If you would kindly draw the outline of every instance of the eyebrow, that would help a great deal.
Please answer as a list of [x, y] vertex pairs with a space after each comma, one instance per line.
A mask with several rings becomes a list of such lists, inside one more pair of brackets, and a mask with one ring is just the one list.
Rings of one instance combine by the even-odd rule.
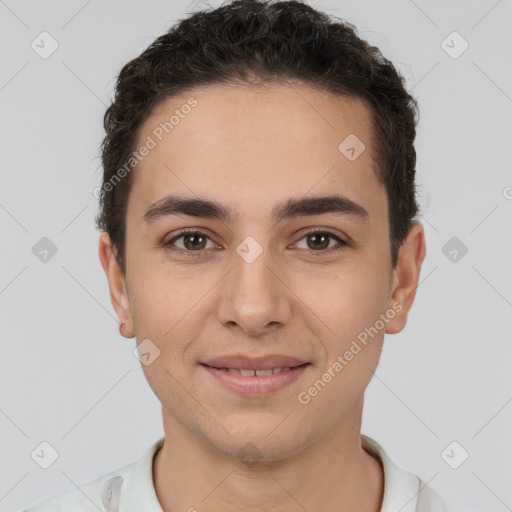
[[[315, 197], [291, 198], [285, 202], [279, 204], [271, 211], [271, 217], [276, 223], [285, 220], [299, 217], [326, 214], [334, 214], [347, 215], [359, 220], [366, 222], [370, 216], [365, 208], [344, 196], [338, 195], [328, 195], [330, 196]], [[233, 224], [239, 217], [239, 213], [233, 208], [213, 200], [197, 198], [191, 198], [175, 195], [169, 195], [152, 204], [142, 217], [144, 223], [149, 224], [161, 218], [176, 215], [183, 215], [200, 218], [218, 219]]]

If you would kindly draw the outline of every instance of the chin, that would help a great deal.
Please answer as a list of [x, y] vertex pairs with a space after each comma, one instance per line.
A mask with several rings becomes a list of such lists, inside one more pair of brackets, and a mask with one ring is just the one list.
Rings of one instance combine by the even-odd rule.
[[249, 465], [253, 462], [272, 462], [284, 460], [294, 455], [308, 444], [308, 437], [305, 431], [298, 424], [295, 429], [289, 425], [284, 426], [283, 417], [279, 416], [272, 421], [256, 422], [246, 418], [243, 424], [226, 426], [226, 430], [232, 435], [230, 436], [223, 430], [219, 434], [223, 438], [210, 441], [218, 450], [232, 458], [245, 462]]

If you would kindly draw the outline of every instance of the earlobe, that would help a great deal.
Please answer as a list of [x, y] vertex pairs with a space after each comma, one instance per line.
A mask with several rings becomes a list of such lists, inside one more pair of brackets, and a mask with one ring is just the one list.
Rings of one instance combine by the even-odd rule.
[[128, 338], [134, 337], [128, 333], [133, 332], [133, 325], [130, 308], [130, 304], [124, 277], [116, 257], [116, 250], [111, 241], [108, 233], [102, 231], [99, 241], [99, 257], [107, 278], [110, 294], [111, 302], [120, 320], [120, 334]]
[[426, 248], [424, 230], [422, 224], [415, 220], [411, 225], [408, 236], [400, 248], [399, 253], [398, 260], [394, 271], [389, 302], [388, 307], [396, 312], [395, 317], [386, 324], [386, 333], [393, 334], [400, 332], [406, 326], [407, 315], [413, 304], [417, 289], [422, 265], [426, 254]]

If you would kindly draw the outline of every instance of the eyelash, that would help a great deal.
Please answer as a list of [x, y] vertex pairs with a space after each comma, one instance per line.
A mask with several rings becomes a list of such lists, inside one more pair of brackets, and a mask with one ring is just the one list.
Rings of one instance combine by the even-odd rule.
[[[316, 234], [325, 234], [339, 242], [339, 246], [334, 248], [319, 250], [307, 250], [315, 256], [322, 256], [331, 254], [349, 246], [349, 243], [345, 241], [330, 231], [325, 229], [315, 229], [305, 233], [298, 241], [299, 241], [308, 236]], [[171, 247], [177, 240], [188, 234], [194, 234], [204, 236], [210, 240], [210, 237], [204, 233], [196, 229], [188, 229], [180, 232], [179, 234], [168, 241], [163, 243], [164, 248], [171, 250], [176, 253], [185, 255], [189, 257], [198, 257], [206, 250], [198, 250], [194, 251], [188, 250], [184, 250], [180, 248]]]

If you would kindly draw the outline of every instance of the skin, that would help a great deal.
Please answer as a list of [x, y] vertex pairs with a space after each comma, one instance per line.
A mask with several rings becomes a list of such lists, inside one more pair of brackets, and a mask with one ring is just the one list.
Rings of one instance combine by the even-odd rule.
[[[395, 268], [391, 266], [387, 197], [374, 172], [369, 110], [360, 99], [336, 96], [301, 86], [279, 84], [267, 88], [218, 85], [194, 89], [190, 94], [165, 100], [155, 109], [138, 132], [141, 143], [193, 95], [199, 103], [138, 165], [127, 208], [126, 276], [122, 275], [107, 233], [100, 234], [99, 255], [108, 280], [112, 303], [121, 321], [125, 321], [125, 337], [135, 336], [138, 344], [148, 338], [160, 349], [160, 356], [142, 369], [162, 406], [165, 443], [154, 459], [153, 474], [156, 493], [165, 512], [195, 509], [202, 511], [295, 511], [379, 512], [383, 498], [383, 473], [378, 460], [362, 448], [360, 433], [364, 392], [378, 364], [385, 333], [395, 334], [404, 328], [414, 297], [425, 252], [423, 225], [414, 221]], [[263, 397], [243, 397], [225, 388], [197, 363], [208, 358], [240, 352], [252, 356], [275, 353], [295, 356], [312, 363], [294, 383]], [[170, 193], [212, 199], [236, 209], [240, 218], [232, 224], [217, 220], [172, 215], [147, 226], [141, 218], [150, 205]], [[295, 197], [327, 195], [341, 193], [365, 208], [370, 215], [366, 223], [350, 215], [321, 214], [274, 222], [269, 213], [277, 203]], [[306, 406], [298, 402], [298, 394], [309, 389], [363, 331], [394, 305], [401, 304], [403, 308]], [[196, 257], [181, 256], [162, 245], [184, 228], [196, 228], [208, 237], [206, 244], [180, 237], [173, 246], [201, 254]], [[356, 134], [367, 148], [355, 161], [349, 161], [337, 147], [350, 134]], [[339, 244], [335, 238], [323, 247], [305, 234], [315, 227], [328, 229], [351, 245], [332, 251]], [[264, 251], [250, 264], [235, 252], [238, 245], [251, 235]], [[238, 453], [249, 442], [258, 450], [260, 461], [248, 465]]]

